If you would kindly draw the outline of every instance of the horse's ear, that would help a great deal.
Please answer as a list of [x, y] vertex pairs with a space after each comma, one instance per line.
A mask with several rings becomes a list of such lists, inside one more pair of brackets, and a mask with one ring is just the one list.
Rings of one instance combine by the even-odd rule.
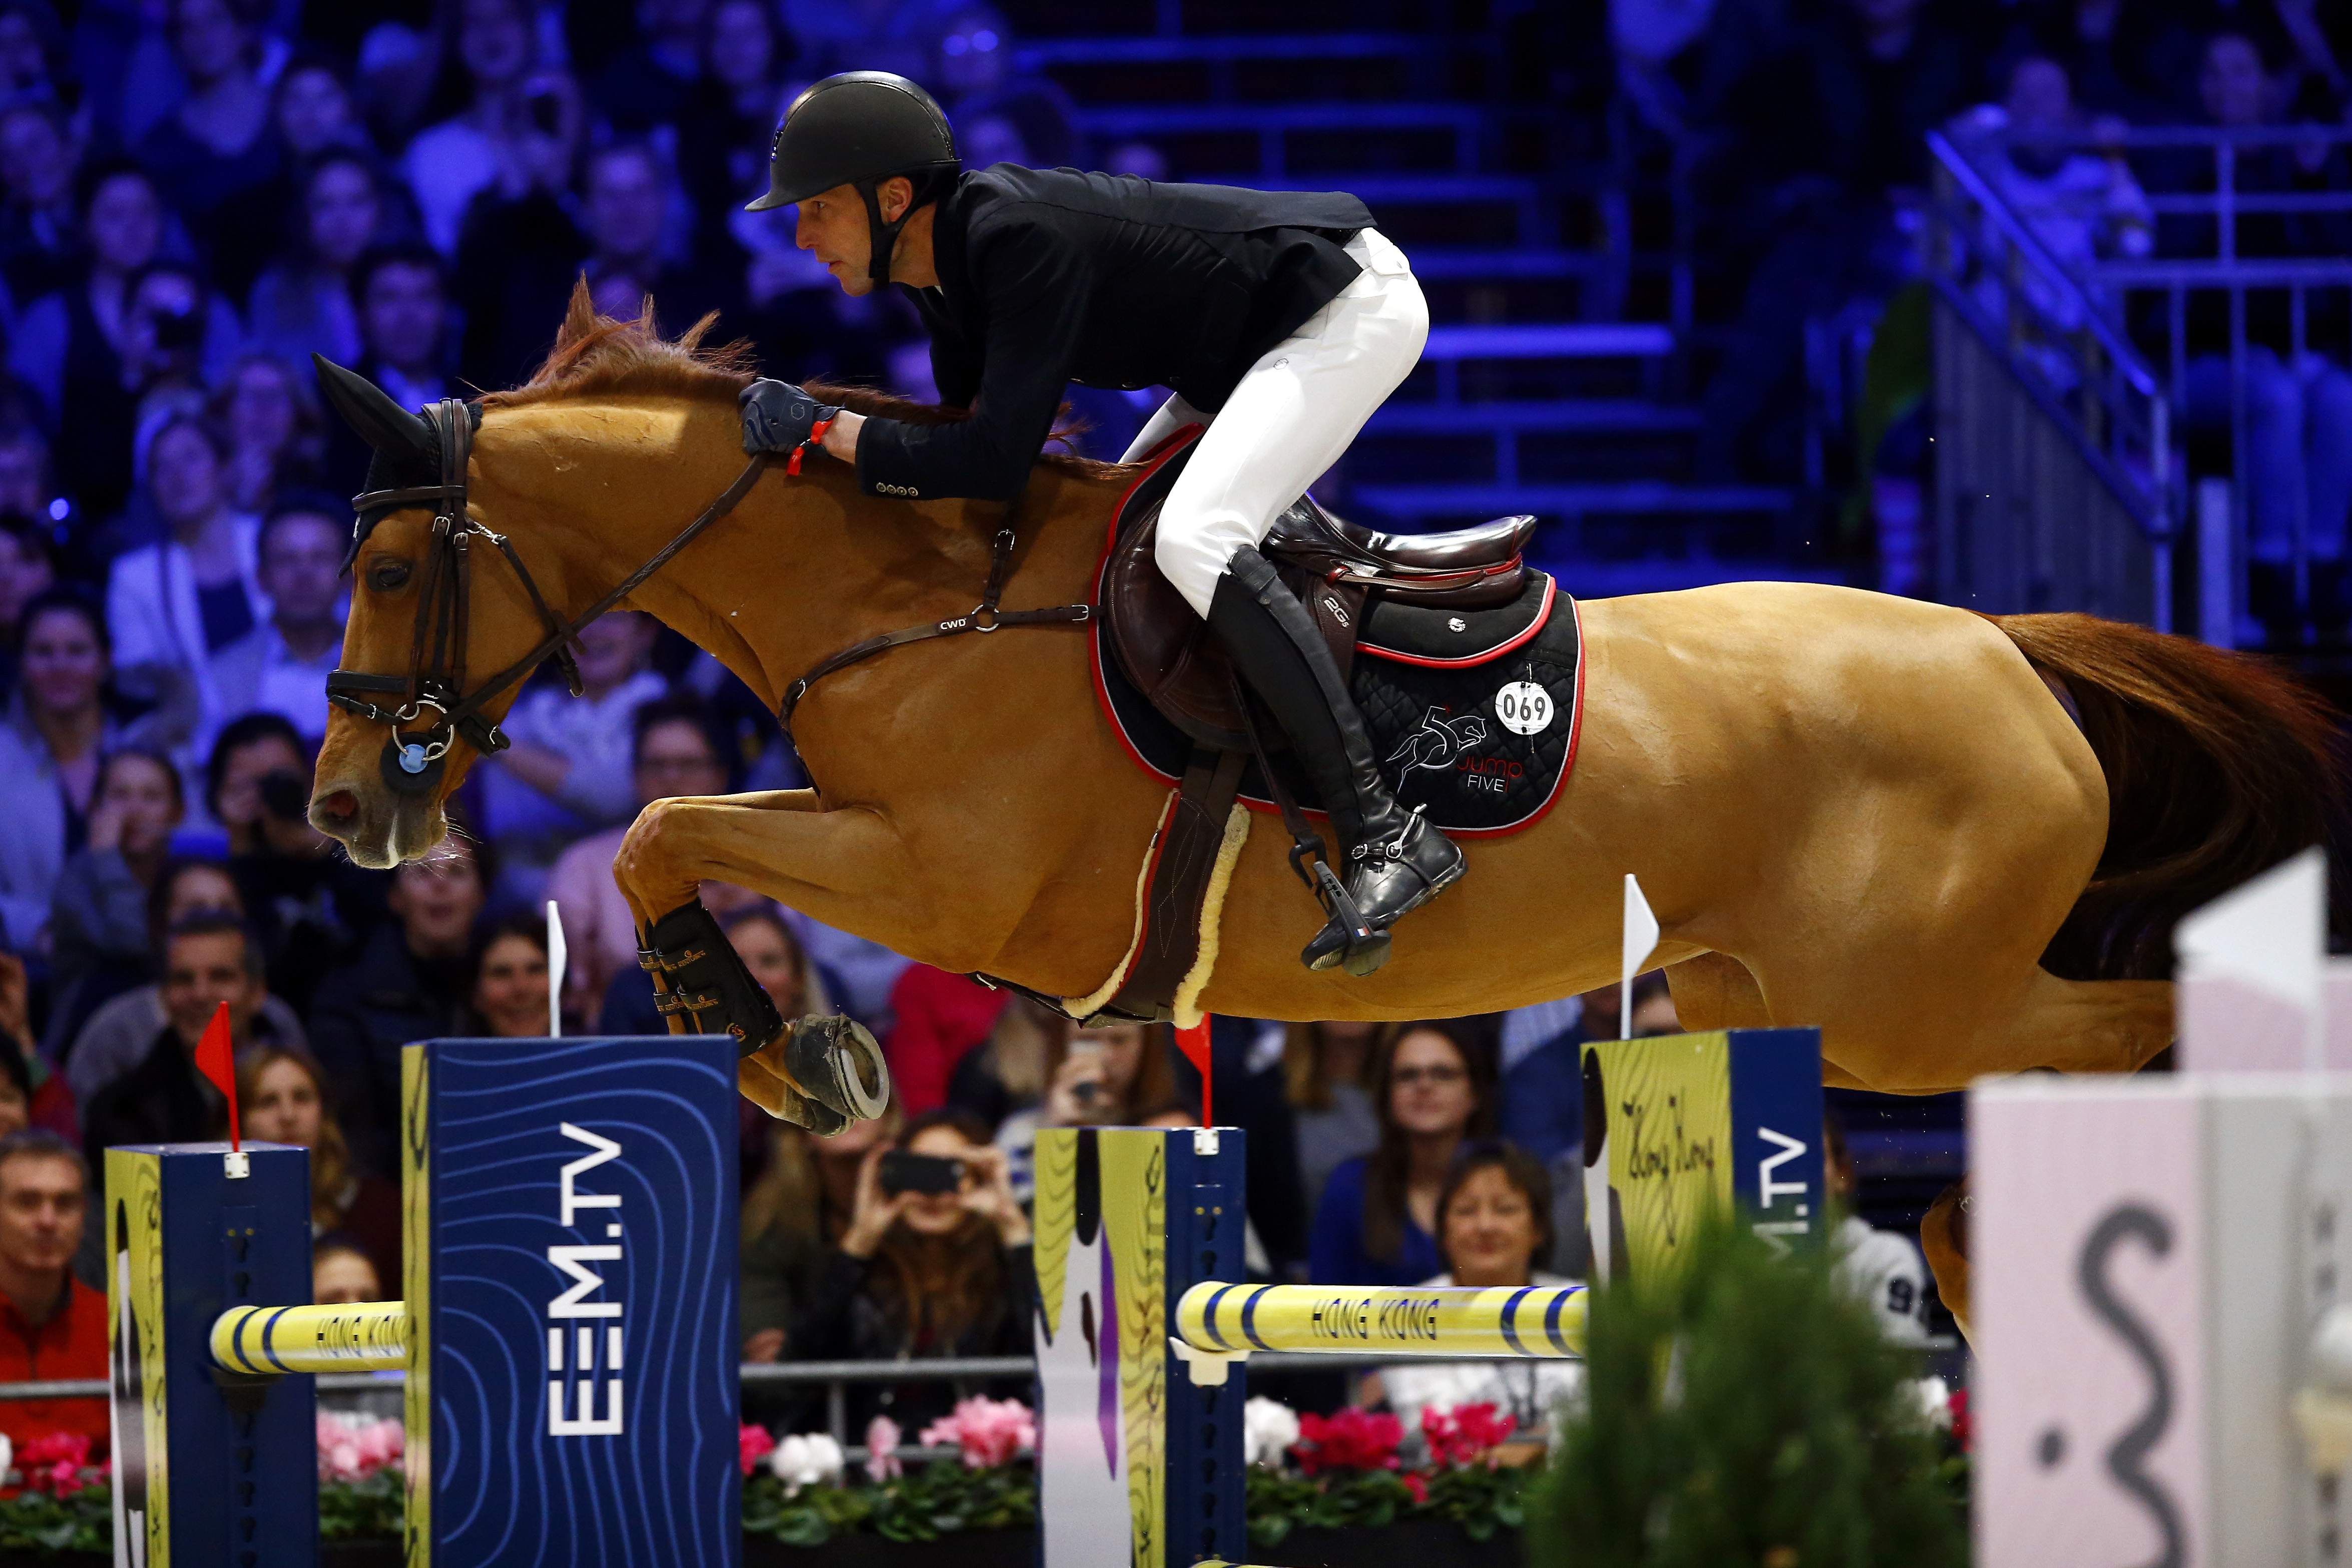
[[403, 408], [372, 381], [314, 352], [314, 366], [322, 393], [340, 416], [373, 449], [394, 460], [416, 459], [429, 463], [437, 461], [438, 446], [434, 433], [423, 416]]
[[575, 280], [575, 285], [569, 300], [565, 318], [558, 333], [553, 350], [550, 357], [551, 361], [593, 334], [601, 319], [584, 275]]

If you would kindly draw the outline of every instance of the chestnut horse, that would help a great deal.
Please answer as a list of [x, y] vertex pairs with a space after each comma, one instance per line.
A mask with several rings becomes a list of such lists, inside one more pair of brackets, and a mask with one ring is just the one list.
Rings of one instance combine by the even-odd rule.
[[[1637, 873], [1663, 927], [1658, 949], [1685, 1028], [1818, 1024], [1830, 1083], [1922, 1094], [2020, 1070], [2136, 1071], [2173, 1039], [2168, 930], [2179, 914], [2319, 837], [2329, 785], [2325, 713], [2299, 688], [2256, 663], [2131, 626], [2070, 615], [2000, 617], [1818, 584], [1754, 582], [1585, 603], [1581, 739], [1556, 808], [1523, 833], [1465, 844], [1470, 869], [1458, 889], [1402, 922], [1391, 962], [1370, 977], [1305, 970], [1296, 954], [1323, 916], [1286, 864], [1283, 834], [1253, 832], [1232, 875], [1204, 1009], [1276, 1019], [1398, 1019], [1515, 1008], [1591, 988], [1616, 977], [1623, 873]], [[815, 789], [657, 801], [639, 814], [614, 872], [641, 924], [688, 902], [705, 878], [734, 883], [944, 970], [988, 973], [1065, 998], [1093, 995], [1121, 963], [1134, 936], [1138, 878], [1168, 793], [1129, 758], [1095, 703], [1086, 630], [1045, 625], [908, 645], [833, 674], [809, 690], [792, 724]], [[1016, 507], [866, 497], [845, 465], [815, 455], [796, 476], [772, 465], [740, 504], [626, 599], [712, 653], [771, 706], [817, 660], [873, 633], [969, 612], [989, 570], [990, 539], [1009, 519], [1018, 535], [1007, 610], [1085, 601], [1129, 469], [1046, 456]], [[548, 361], [524, 388], [486, 395], [467, 470], [472, 516], [508, 537], [559, 615], [591, 606], [740, 474], [739, 358], [596, 316], [581, 291]], [[384, 727], [337, 710], [320, 751], [310, 819], [363, 865], [385, 867], [432, 850], [471, 751], [460, 741], [434, 792], [395, 794], [379, 773]], [[429, 507], [386, 516], [357, 554], [343, 667], [389, 674], [409, 670]], [[473, 583], [467, 655], [477, 672], [503, 668], [539, 643], [544, 622], [514, 577], [486, 551]], [[953, 417], [852, 392], [849, 404], [903, 417]]]

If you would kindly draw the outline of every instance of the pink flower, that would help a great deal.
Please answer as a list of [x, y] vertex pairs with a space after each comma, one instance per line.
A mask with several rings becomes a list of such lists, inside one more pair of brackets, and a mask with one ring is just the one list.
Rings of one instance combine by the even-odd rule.
[[395, 1418], [371, 1419], [355, 1414], [320, 1412], [315, 1419], [319, 1477], [322, 1480], [358, 1481], [399, 1460], [404, 1450], [404, 1427]]
[[739, 1433], [739, 1460], [743, 1476], [749, 1477], [761, 1460], [777, 1447], [774, 1438], [764, 1427], [753, 1425], [740, 1427]]
[[1425, 1504], [1428, 1499], [1426, 1482], [1419, 1471], [1407, 1471], [1402, 1476], [1402, 1481], [1417, 1504]]
[[1517, 1425], [1515, 1416], [1497, 1416], [1494, 1403], [1475, 1403], [1445, 1408], [1429, 1407], [1423, 1410], [1422, 1430], [1433, 1463], [1442, 1469], [1482, 1463], [1494, 1464], [1493, 1451], [1508, 1438]]
[[1346, 1408], [1327, 1418], [1311, 1413], [1300, 1416], [1302, 1440], [1292, 1448], [1307, 1476], [1331, 1469], [1399, 1469], [1397, 1451], [1403, 1431], [1396, 1416]]
[[899, 1478], [904, 1470], [895, 1451], [902, 1440], [902, 1429], [887, 1416], [877, 1415], [869, 1424], [865, 1436], [865, 1443], [869, 1454], [866, 1468], [870, 1479], [877, 1484]]
[[961, 1449], [964, 1466], [975, 1469], [1010, 1463], [1024, 1448], [1034, 1448], [1035, 1428], [1033, 1412], [1018, 1400], [992, 1401], [984, 1396], [975, 1396], [961, 1401], [950, 1416], [934, 1422], [923, 1431], [919, 1441], [927, 1446], [954, 1445]]
[[53, 1432], [32, 1438], [16, 1450], [15, 1460], [27, 1490], [47, 1491], [59, 1497], [73, 1495], [89, 1483], [82, 1474], [89, 1462], [91, 1440], [87, 1435]]

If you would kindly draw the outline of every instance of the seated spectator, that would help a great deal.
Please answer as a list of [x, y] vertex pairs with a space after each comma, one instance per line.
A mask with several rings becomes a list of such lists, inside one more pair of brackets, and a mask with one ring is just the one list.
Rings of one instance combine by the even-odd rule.
[[[1031, 1351], [1034, 1289], [1030, 1224], [1010, 1186], [1005, 1155], [986, 1144], [984, 1129], [962, 1113], [943, 1110], [912, 1119], [896, 1141], [869, 1150], [861, 1165], [851, 1218], [805, 1307], [797, 1315], [788, 1335], [796, 1359], [902, 1360], [1027, 1354]], [[861, 1431], [875, 1415], [887, 1415], [908, 1432], [947, 1414], [957, 1399], [982, 1391], [961, 1380], [854, 1385], [848, 1396], [850, 1427]], [[960, 1166], [960, 1185], [945, 1193], [886, 1189], [881, 1179], [882, 1160], [894, 1148]]]
[[[61, 1061], [68, 1085], [76, 1102], [87, 1106], [107, 1086], [143, 1059], [168, 1019], [159, 986], [149, 982], [112, 997], [80, 1022], [64, 1009], [52, 1009], [49, 1043]], [[157, 972], [165, 932], [200, 913], [244, 922], [246, 906], [227, 867], [218, 861], [190, 859], [172, 862], [158, 877], [146, 905], [147, 954], [143, 969], [149, 977]], [[301, 1021], [281, 998], [271, 995], [261, 1001], [266, 1026], [257, 1031], [279, 1043], [302, 1047], [307, 1040]], [[120, 935], [109, 935], [109, 943], [121, 952]]]
[[709, 0], [641, 0], [636, 8], [639, 37], [634, 44], [618, 51], [595, 77], [591, 96], [602, 117], [619, 133], [639, 136], [657, 126], [674, 126], [688, 114], [700, 83], [706, 15], [711, 8]]
[[[718, 0], [706, 10], [700, 41], [701, 83], [677, 120], [677, 165], [698, 223], [697, 254], [713, 260], [732, 246], [730, 221], [744, 203], [766, 189], [772, 136], [786, 98], [782, 68], [792, 46], [768, 0]], [[0, 118], [0, 159], [5, 156], [5, 120]]]
[[74, 174], [80, 154], [79, 140], [63, 109], [52, 101], [20, 99], [0, 111], [0, 186], [5, 186], [6, 203], [0, 210], [0, 275], [14, 299], [27, 303], [68, 287], [74, 276], [79, 232], [74, 204]]
[[241, 1051], [254, 1044], [267, 991], [260, 945], [239, 921], [223, 915], [197, 914], [184, 919], [163, 936], [161, 994], [167, 1020], [138, 1063], [98, 1093], [84, 1108], [85, 1146], [95, 1160], [108, 1145], [187, 1142], [221, 1138], [226, 1134], [226, 1102], [218, 1090], [196, 1070], [192, 1057], [220, 1005], [226, 1004], [234, 1048]]
[[497, 1038], [545, 1038], [550, 1021], [550, 982], [547, 936], [543, 916], [520, 912], [494, 922], [478, 935], [473, 946], [468, 998], [479, 1033]]
[[1331, 1172], [1345, 1161], [1366, 1153], [1379, 1143], [1380, 1124], [1370, 1085], [1371, 1056], [1381, 1026], [1364, 1020], [1287, 1024], [1283, 1034], [1282, 1059], [1286, 1099], [1292, 1107], [1303, 1194], [1310, 1213], [1318, 1206]]
[[148, 978], [149, 944], [145, 915], [152, 894], [168, 862], [172, 836], [184, 817], [185, 802], [180, 772], [168, 755], [142, 746], [124, 746], [105, 757], [94, 789], [85, 846], [66, 862], [53, 894], [51, 921], [51, 1009], [70, 1016], [76, 1027], [105, 1001]]
[[205, 731], [227, 718], [208, 674], [208, 657], [249, 633], [260, 620], [266, 601], [256, 577], [257, 519], [234, 507], [227, 492], [226, 445], [217, 432], [194, 413], [166, 417], [147, 443], [145, 476], [155, 509], [168, 530], [163, 539], [117, 557], [108, 577], [107, 622], [125, 685], [161, 700], [189, 686]]
[[870, 1152], [894, 1144], [904, 1121], [895, 1104], [879, 1118], [854, 1123], [841, 1133], [823, 1137], [789, 1124], [773, 1122], [767, 1168], [742, 1197], [741, 1307], [742, 1360], [771, 1364], [793, 1349], [787, 1333], [796, 1315], [810, 1303], [832, 1252], [846, 1231], [856, 1207], [860, 1173]]
[[994, 120], [1008, 127], [1024, 155], [1003, 159], [977, 146], [965, 156], [966, 167], [983, 167], [995, 161], [1013, 161], [1037, 167], [1074, 166], [1080, 160], [1075, 106], [1066, 92], [1048, 78], [1015, 71], [1014, 40], [1003, 15], [990, 5], [955, 6], [946, 27], [934, 43], [929, 80], [938, 87], [961, 139], [984, 120]]
[[75, 1138], [80, 1128], [71, 1091], [41, 1052], [32, 1028], [31, 988], [25, 962], [13, 955], [0, 954], [0, 1073], [6, 1081], [0, 1088], [0, 1135], [27, 1125], [42, 1127]]
[[[732, 303], [688, 257], [673, 254], [668, 221], [676, 181], [670, 160], [647, 141], [624, 141], [590, 153], [583, 178], [582, 214], [590, 249], [582, 268], [600, 311], [621, 320], [637, 317], [649, 295], [656, 301], [664, 320], [685, 326], [714, 309], [723, 313], [718, 337], [732, 335], [725, 315]], [[544, 315], [551, 327], [561, 319], [561, 299], [551, 302]]]
[[373, 152], [367, 130], [342, 76], [327, 57], [314, 54], [299, 54], [279, 72], [274, 88], [272, 119], [285, 152], [296, 160], [319, 160], [339, 151]]
[[[626, 972], [640, 974], [635, 918], [614, 879], [613, 866], [629, 826], [626, 821], [573, 842], [555, 862], [544, 891], [562, 909], [569, 956], [565, 984], [567, 1012], [589, 1018], [617, 977]], [[637, 707], [632, 720], [631, 775], [636, 810], [664, 798], [725, 794], [730, 785], [721, 741], [706, 706], [691, 695], [658, 698]]]
[[32, 514], [5, 506], [5, 496], [0, 494], [0, 705], [5, 705], [16, 686], [18, 635], [25, 609], [34, 599], [54, 587], [58, 579], [57, 555], [47, 528]]
[[536, 683], [518, 700], [501, 726], [512, 743], [507, 751], [476, 765], [486, 829], [511, 866], [507, 894], [518, 902], [536, 902], [556, 855], [580, 834], [625, 821], [634, 814], [635, 800], [629, 758], [634, 745], [634, 715], [640, 706], [665, 695], [666, 684], [649, 666], [656, 627], [649, 617], [632, 612], [612, 612], [582, 631], [575, 648], [583, 695], [573, 699], [560, 683]]
[[393, 919], [375, 926], [353, 962], [330, 976], [318, 993], [311, 1021], [314, 1050], [333, 1085], [355, 1156], [368, 1168], [385, 1173], [397, 1170], [394, 1132], [400, 1107], [400, 1050], [409, 1040], [469, 1033], [470, 935], [484, 904], [487, 849], [480, 842], [454, 831], [431, 858], [405, 862], [393, 872], [388, 904]]
[[239, 512], [255, 517], [266, 516], [289, 488], [316, 479], [323, 442], [323, 427], [310, 366], [305, 361], [299, 374], [284, 361], [264, 354], [249, 353], [239, 358], [211, 400], [208, 410], [217, 428], [226, 432], [229, 448], [226, 479], [227, 502]]
[[1390, 1027], [1373, 1058], [1372, 1095], [1380, 1124], [1379, 1142], [1371, 1153], [1343, 1162], [1334, 1169], [1319, 1200], [1310, 1240], [1310, 1278], [1318, 1284], [1411, 1285], [1443, 1267], [1435, 1241], [1439, 1197], [1464, 1141], [1492, 1135], [1491, 1064], [1458, 1022], [1427, 1020]]
[[129, 494], [137, 400], [121, 355], [130, 283], [157, 256], [164, 234], [164, 206], [151, 178], [137, 164], [119, 160], [87, 165], [76, 181], [75, 217], [87, 254], [72, 283], [26, 308], [11, 341], [10, 366], [44, 399], [58, 433], [55, 458], [59, 483], [90, 517], [108, 517], [119, 510]]
[[331, 1237], [315, 1243], [313, 1257], [313, 1301], [321, 1305], [341, 1305], [401, 1298], [398, 1291], [386, 1291], [383, 1275], [366, 1251], [342, 1239]]
[[353, 269], [362, 255], [384, 237], [388, 226], [385, 197], [371, 160], [355, 151], [330, 151], [304, 171], [298, 181], [294, 242], [259, 275], [248, 300], [249, 336], [260, 350], [289, 362], [306, 366], [313, 351], [348, 367], [361, 362], [364, 351], [352, 287]]
[[[2283, 292], [2255, 289], [2245, 298], [2243, 387], [2233, 386], [2228, 302], [2220, 290], [2194, 290], [2187, 306], [2188, 366], [2181, 410], [2190, 433], [2228, 435], [2241, 400], [2244, 412], [2244, 446], [2232, 454], [2250, 528], [2248, 594], [2254, 612], [2288, 642], [2295, 638], [2293, 581], [2298, 514], [2310, 562], [2312, 613], [2333, 632], [2352, 617], [2352, 591], [2346, 586], [2347, 512], [2352, 512], [2352, 379], [2339, 363], [2315, 351], [2295, 357]], [[2273, 122], [2273, 84], [2255, 42], [2240, 33], [2218, 33], [2207, 45], [2198, 85], [2208, 121], [2223, 130], [2251, 129]], [[2264, 145], [2236, 150], [2234, 187], [2246, 194], [2315, 193], [2352, 184], [2340, 157], [2328, 156], [2308, 170], [2298, 160], [2299, 148]], [[2237, 255], [2249, 257], [2341, 256], [2351, 245], [2325, 214], [2248, 214], [2238, 219]], [[2164, 254], [2210, 256], [2220, 254], [2213, 218], [2168, 219], [2158, 232]], [[2210, 158], [2201, 158], [2194, 185], [2211, 190]]]
[[47, 925], [57, 880], [68, 856], [84, 846], [102, 757], [110, 748], [150, 739], [152, 725], [120, 726], [108, 713], [105, 702], [110, 652], [104, 622], [85, 598], [62, 587], [36, 597], [25, 611], [19, 640], [18, 691], [0, 732], [0, 798], [9, 808], [0, 818], [0, 913], [11, 948], [29, 952]]
[[1842, 1124], [1833, 1114], [1823, 1122], [1827, 1196], [1838, 1218], [1832, 1242], [1838, 1253], [1836, 1278], [1850, 1296], [1870, 1309], [1884, 1335], [1893, 1343], [1919, 1345], [1928, 1341], [1926, 1318], [1929, 1290], [1928, 1270], [1917, 1247], [1907, 1236], [1874, 1228], [1853, 1210], [1858, 1186], [1853, 1160]]
[[60, 498], [50, 469], [48, 443], [38, 428], [23, 417], [0, 421], [0, 517], [16, 516], [38, 525], [46, 518], [52, 526], [47, 537], [53, 570], [56, 565], [56, 540], [70, 507]]
[[567, 75], [550, 73], [533, 80], [509, 143], [511, 152], [497, 183], [476, 194], [463, 212], [453, 269], [466, 332], [459, 360], [464, 378], [474, 384], [502, 388], [524, 382], [545, 356], [589, 246], [574, 187], [586, 126], [577, 88]]
[[1000, 1128], [1014, 1114], [1037, 1108], [1045, 1095], [1048, 1061], [1073, 1028], [1071, 1020], [1016, 994], [1000, 1000], [995, 1017], [982, 1042], [964, 1051], [949, 1081], [946, 1103], [971, 1113], [992, 1128]]
[[[2104, 156], [2082, 141], [2085, 127], [2072, 100], [2063, 68], [2046, 57], [2029, 56], [2011, 68], [2005, 100], [1998, 110], [1988, 108], [1964, 119], [1967, 127], [2007, 131], [2008, 141], [1988, 169], [1996, 188], [2055, 262], [2077, 273], [2105, 257], [2144, 258], [2153, 247], [2152, 211], [2119, 147]], [[2037, 297], [2036, 304], [2063, 325], [2076, 325], [2057, 296]]]
[[[352, 268], [352, 289], [357, 307], [362, 354], [355, 369], [376, 382], [402, 407], [420, 409], [445, 397], [466, 395], [466, 389], [447, 377], [446, 357], [451, 337], [450, 308], [438, 258], [429, 248], [414, 245], [388, 245], [371, 248]], [[329, 432], [328, 477], [338, 491], [363, 484], [369, 453], [359, 438], [338, 419]]]
[[265, 713], [279, 716], [299, 730], [307, 747], [322, 738], [330, 710], [323, 695], [326, 676], [339, 663], [342, 641], [341, 564], [349, 535], [348, 509], [322, 497], [289, 496], [263, 522], [258, 535], [257, 580], [271, 609], [267, 620], [210, 657], [210, 681], [224, 710], [233, 714]]
[[[0, 1382], [105, 1378], [109, 1364], [107, 1297], [75, 1280], [69, 1266], [83, 1239], [89, 1185], [88, 1167], [71, 1145], [49, 1131], [33, 1129], [0, 1136]], [[19, 1449], [32, 1438], [60, 1432], [89, 1437], [101, 1449], [110, 1435], [109, 1404], [102, 1396], [63, 1400], [0, 1401], [0, 1433]]]
[[[1496, 1141], [1470, 1145], [1457, 1156], [1439, 1197], [1440, 1248], [1446, 1269], [1421, 1283], [1434, 1287], [1503, 1288], [1564, 1285], [1571, 1281], [1541, 1267], [1553, 1254], [1551, 1185], [1540, 1161], [1507, 1143]], [[1515, 1435], [1522, 1438], [1545, 1431], [1556, 1406], [1581, 1391], [1584, 1368], [1580, 1361], [1489, 1360], [1385, 1367], [1358, 1391], [1362, 1403], [1384, 1398], [1409, 1432], [1419, 1432], [1423, 1412], [1485, 1402], [1516, 1421]]]
[[1007, 993], [924, 965], [909, 965], [898, 976], [887, 995], [892, 1024], [881, 1040], [893, 1079], [893, 1099], [911, 1115], [920, 1115], [944, 1103], [954, 1071], [969, 1051], [989, 1037], [998, 1017], [1007, 1007]]
[[1045, 1092], [1039, 1106], [1011, 1114], [997, 1129], [993, 1143], [1008, 1155], [1012, 1186], [1025, 1201], [1034, 1189], [1034, 1144], [1041, 1127], [1145, 1125], [1178, 1108], [1170, 1060], [1172, 1047], [1162, 1026], [1111, 1024], [1048, 1036], [1045, 1066]]
[[321, 977], [351, 957], [383, 912], [389, 873], [360, 868], [307, 821], [314, 772], [310, 751], [291, 723], [274, 712], [248, 713], [224, 727], [212, 747], [205, 771], [205, 805], [228, 835], [229, 861], [272, 973], [284, 977], [279, 990], [299, 1011], [306, 1011]]
[[477, 193], [494, 183], [510, 158], [530, 118], [529, 99], [539, 53], [532, 10], [523, 0], [465, 0], [456, 8], [457, 25], [449, 31], [450, 53], [444, 65], [442, 88], [464, 105], [457, 113], [419, 131], [409, 146], [404, 172], [419, 204], [427, 239], [444, 256], [455, 256], [464, 213]]
[[2117, 116], [2137, 123], [2160, 124], [2178, 120], [2195, 101], [2197, 37], [2182, 14], [2189, 8], [2166, 5], [2159, 0], [2029, 0], [2011, 9], [2007, 55], [2035, 54], [2053, 61], [2074, 84], [2074, 99], [2092, 113]]
[[256, 1047], [237, 1061], [236, 1079], [244, 1135], [257, 1141], [295, 1145], [310, 1150], [312, 1235], [316, 1239], [337, 1238], [362, 1252], [378, 1279], [401, 1280], [404, 1208], [398, 1184], [354, 1168], [342, 1128], [332, 1112], [322, 1070], [307, 1051], [280, 1043]]
[[167, 10], [173, 52], [189, 89], [176, 110], [157, 121], [138, 142], [137, 152], [229, 291], [241, 296], [257, 272], [264, 256], [250, 235], [217, 221], [234, 196], [272, 183], [280, 172], [281, 145], [270, 135], [269, 92], [258, 78], [257, 7], [234, 0], [171, 0]]

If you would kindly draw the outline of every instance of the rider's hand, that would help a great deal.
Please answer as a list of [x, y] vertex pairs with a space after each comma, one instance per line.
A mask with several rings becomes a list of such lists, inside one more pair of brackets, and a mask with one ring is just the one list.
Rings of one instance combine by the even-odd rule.
[[739, 398], [742, 424], [742, 443], [745, 453], [794, 453], [822, 437], [824, 428], [841, 412], [837, 406], [823, 403], [797, 385], [763, 377], [744, 389]]

